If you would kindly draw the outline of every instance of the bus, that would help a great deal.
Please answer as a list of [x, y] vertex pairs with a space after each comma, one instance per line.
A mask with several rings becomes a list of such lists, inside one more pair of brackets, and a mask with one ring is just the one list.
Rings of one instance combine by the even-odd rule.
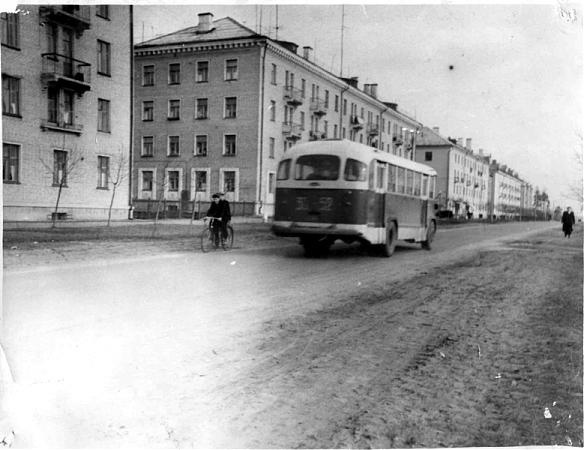
[[360, 242], [388, 257], [394, 253], [397, 240], [420, 243], [422, 248], [430, 250], [436, 232], [435, 199], [436, 171], [431, 167], [358, 143], [343, 139], [329, 139], [298, 144], [288, 150], [279, 162], [276, 179], [275, 208], [271, 233], [283, 237], [298, 237], [306, 256], [315, 256], [327, 253], [331, 245], [338, 239], [346, 243]]

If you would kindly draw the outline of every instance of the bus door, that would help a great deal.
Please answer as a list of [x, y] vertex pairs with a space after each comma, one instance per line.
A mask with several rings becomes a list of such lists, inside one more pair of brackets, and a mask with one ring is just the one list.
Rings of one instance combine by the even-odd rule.
[[367, 225], [373, 227], [380, 228], [384, 226], [385, 218], [385, 202], [387, 179], [387, 163], [375, 160], [370, 163], [369, 178], [369, 189], [368, 212]]

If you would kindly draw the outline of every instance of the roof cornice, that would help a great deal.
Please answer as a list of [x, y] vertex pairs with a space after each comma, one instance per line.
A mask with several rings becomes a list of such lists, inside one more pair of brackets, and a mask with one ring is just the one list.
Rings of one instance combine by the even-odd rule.
[[228, 39], [211, 41], [184, 43], [161, 45], [154, 45], [134, 48], [134, 56], [147, 56], [178, 53], [195, 53], [208, 51], [233, 49], [255, 47], [262, 43], [255, 38], [237, 38], [235, 39]]

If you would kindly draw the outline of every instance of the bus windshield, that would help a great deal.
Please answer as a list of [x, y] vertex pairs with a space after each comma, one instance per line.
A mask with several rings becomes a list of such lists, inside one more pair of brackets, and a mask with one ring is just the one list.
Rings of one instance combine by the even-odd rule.
[[339, 175], [340, 159], [338, 156], [330, 155], [303, 155], [298, 158], [295, 165], [295, 180], [337, 180]]

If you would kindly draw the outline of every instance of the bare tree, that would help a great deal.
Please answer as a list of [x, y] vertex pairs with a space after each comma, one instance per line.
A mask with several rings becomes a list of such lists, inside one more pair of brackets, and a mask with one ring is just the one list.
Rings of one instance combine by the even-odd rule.
[[108, 215], [107, 226], [110, 227], [112, 209], [117, 189], [129, 175], [127, 169], [128, 165], [128, 161], [122, 147], [116, 160], [113, 177], [111, 178], [110, 182], [113, 188], [110, 202], [108, 211]]
[[58, 188], [54, 211], [52, 215], [52, 227], [55, 228], [58, 215], [58, 210], [63, 188], [63, 187], [67, 187], [67, 183], [73, 179], [76, 171], [79, 167], [81, 162], [84, 161], [84, 157], [75, 149], [65, 150], [65, 137], [63, 137], [63, 144], [61, 149], [55, 150], [54, 156], [54, 160], [52, 165], [40, 158], [41, 163], [53, 178], [53, 186], [57, 186]]

